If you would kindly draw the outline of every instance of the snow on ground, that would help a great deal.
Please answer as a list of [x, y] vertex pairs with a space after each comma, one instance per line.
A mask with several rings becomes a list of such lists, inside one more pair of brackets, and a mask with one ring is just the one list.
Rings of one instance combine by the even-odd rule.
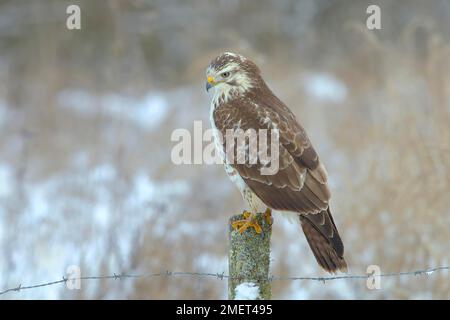
[[236, 287], [235, 290], [235, 300], [255, 300], [259, 299], [260, 294], [259, 287], [257, 284], [250, 282], [244, 282]]
[[[4, 206], [0, 206], [0, 244], [3, 255], [0, 261], [0, 289], [61, 279], [69, 265], [83, 265], [82, 275], [94, 275], [103, 274], [105, 270], [128, 270], [133, 247], [143, 236], [142, 228], [157, 211], [152, 205], [165, 205], [168, 215], [175, 210], [172, 199], [188, 192], [189, 186], [185, 181], [153, 181], [143, 173], [136, 173], [123, 200], [118, 206], [114, 200], [117, 195], [111, 185], [117, 182], [117, 171], [111, 164], [101, 164], [92, 169], [81, 171], [69, 171], [54, 175], [43, 181], [30, 183], [25, 186], [24, 209], [14, 214], [15, 223], [10, 225], [11, 214], [7, 212]], [[63, 286], [54, 286], [49, 289], [22, 291], [20, 298], [54, 299], [61, 298], [61, 294], [67, 293]], [[14, 185], [11, 166], [0, 164], [0, 177], [4, 186]], [[95, 297], [98, 287], [89, 285], [83, 293], [87, 297]], [[4, 201], [10, 190], [6, 187], [1, 187], [0, 192], [0, 199]], [[113, 253], [105, 257], [105, 252]], [[122, 297], [127, 293], [122, 291]], [[82, 197], [84, 193], [88, 199]]]
[[[13, 287], [19, 284], [26, 285], [61, 279], [65, 275], [67, 267], [73, 265], [83, 266], [82, 275], [93, 275], [130, 270], [131, 257], [137, 245], [142, 244], [146, 226], [162, 212], [167, 218], [180, 211], [178, 199], [191, 193], [189, 182], [182, 180], [155, 180], [146, 172], [135, 171], [125, 180], [118, 168], [113, 163], [105, 162], [92, 165], [91, 150], [72, 150], [72, 160], [64, 170], [51, 173], [41, 180], [33, 181], [28, 180], [18, 183], [17, 178], [18, 169], [14, 163], [0, 162], [0, 251], [2, 255], [0, 262], [0, 290]], [[96, 95], [84, 90], [68, 89], [60, 92], [57, 101], [61, 109], [78, 113], [81, 117], [92, 118], [103, 115], [147, 131], [155, 130], [165, 121], [173, 104], [187, 99], [191, 91], [186, 88], [169, 92], [150, 92], [140, 97], [109, 93]], [[152, 236], [175, 242], [186, 236], [196, 237], [195, 224], [185, 220], [176, 225], [178, 232], [167, 233], [168, 228], [174, 228], [170, 219], [158, 219], [158, 223], [152, 226]], [[48, 288], [20, 292], [20, 298], [49, 299], [73, 296], [62, 285]], [[95, 297], [101, 289], [99, 285], [86, 283], [83, 292], [83, 297]], [[0, 126], [6, 122], [11, 109], [0, 100]], [[216, 261], [224, 271], [224, 257], [204, 256], [199, 262]], [[126, 288], [132, 291], [133, 281], [121, 284], [120, 297], [127, 296]], [[214, 230], [220, 227], [213, 220], [204, 222], [207, 229]], [[28, 164], [31, 168], [36, 164], [31, 157]], [[203, 240], [209, 241], [210, 234], [205, 232]]]
[[61, 107], [73, 110], [86, 117], [92, 117], [98, 114], [105, 114], [118, 119], [127, 121], [146, 130], [151, 130], [157, 127], [167, 116], [169, 112], [169, 106], [165, 96], [155, 93], [149, 93], [139, 98], [121, 95], [114, 93], [110, 93], [97, 96], [83, 90], [68, 89], [60, 92], [57, 100]]
[[347, 95], [347, 88], [344, 83], [343, 83], [333, 75], [326, 73], [314, 73], [305, 75], [302, 80], [304, 88], [307, 94], [314, 98], [321, 100], [337, 103], [342, 103], [346, 99]]
[[0, 199], [9, 197], [13, 191], [12, 189], [13, 173], [10, 166], [4, 164], [0, 164], [0, 181], [3, 183], [0, 183]]

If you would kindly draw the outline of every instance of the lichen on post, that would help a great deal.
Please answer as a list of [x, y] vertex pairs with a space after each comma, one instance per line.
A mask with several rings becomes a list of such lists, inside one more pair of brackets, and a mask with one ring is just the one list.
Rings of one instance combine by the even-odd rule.
[[262, 233], [257, 234], [254, 228], [249, 228], [242, 233], [232, 228], [231, 225], [234, 221], [244, 219], [243, 214], [231, 217], [229, 221], [229, 267], [228, 296], [230, 300], [236, 299], [236, 287], [242, 284], [248, 283], [252, 283], [259, 288], [259, 294], [256, 299], [261, 300], [267, 300], [271, 298], [271, 283], [269, 278], [270, 258], [270, 241], [272, 229], [271, 222], [268, 222], [264, 214], [258, 214], [257, 218], [258, 222], [262, 229]]

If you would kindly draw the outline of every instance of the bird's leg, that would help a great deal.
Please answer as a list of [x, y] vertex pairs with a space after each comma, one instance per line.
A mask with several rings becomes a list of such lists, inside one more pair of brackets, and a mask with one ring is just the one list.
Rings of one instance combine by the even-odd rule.
[[272, 225], [273, 221], [272, 216], [272, 210], [269, 208], [268, 207], [264, 213], [264, 216], [268, 225]]
[[259, 234], [262, 232], [262, 229], [257, 221], [256, 216], [257, 218], [257, 214], [246, 211], [245, 212], [244, 210], [243, 215], [245, 219], [241, 220], [237, 220], [232, 223], [232, 228], [236, 230], [236, 229], [241, 233], [242, 233], [249, 228], [252, 227], [254, 228], [256, 233]]

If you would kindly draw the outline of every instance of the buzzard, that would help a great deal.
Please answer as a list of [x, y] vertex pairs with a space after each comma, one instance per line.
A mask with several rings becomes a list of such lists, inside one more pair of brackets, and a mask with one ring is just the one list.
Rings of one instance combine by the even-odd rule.
[[304, 129], [290, 110], [269, 88], [262, 77], [259, 68], [250, 60], [238, 54], [226, 52], [213, 59], [206, 70], [206, 91], [214, 87], [214, 93], [211, 105], [211, 125], [222, 137], [226, 137], [226, 131], [232, 129], [277, 130], [278, 143], [278, 170], [273, 174], [268, 175], [261, 172], [265, 164], [261, 161], [241, 163], [230, 161], [226, 154], [226, 140], [215, 137], [216, 147], [223, 159], [226, 171], [232, 181], [236, 183], [250, 210], [244, 212], [245, 219], [234, 222], [232, 227], [242, 232], [251, 227], [258, 233], [262, 231], [255, 218], [257, 213], [265, 212], [269, 216], [272, 209], [285, 212], [300, 223], [310, 247], [319, 265], [331, 274], [338, 271], [346, 272], [347, 266], [344, 257], [344, 247], [332, 216], [329, 205], [330, 193], [327, 183], [327, 172], [311, 143]]

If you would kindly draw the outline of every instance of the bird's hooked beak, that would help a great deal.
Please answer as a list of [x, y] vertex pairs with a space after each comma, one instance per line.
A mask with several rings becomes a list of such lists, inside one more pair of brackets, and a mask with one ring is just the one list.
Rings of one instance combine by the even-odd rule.
[[208, 92], [210, 88], [211, 88], [216, 85], [216, 83], [213, 77], [212, 76], [208, 76], [207, 78], [206, 87], [206, 91]]

